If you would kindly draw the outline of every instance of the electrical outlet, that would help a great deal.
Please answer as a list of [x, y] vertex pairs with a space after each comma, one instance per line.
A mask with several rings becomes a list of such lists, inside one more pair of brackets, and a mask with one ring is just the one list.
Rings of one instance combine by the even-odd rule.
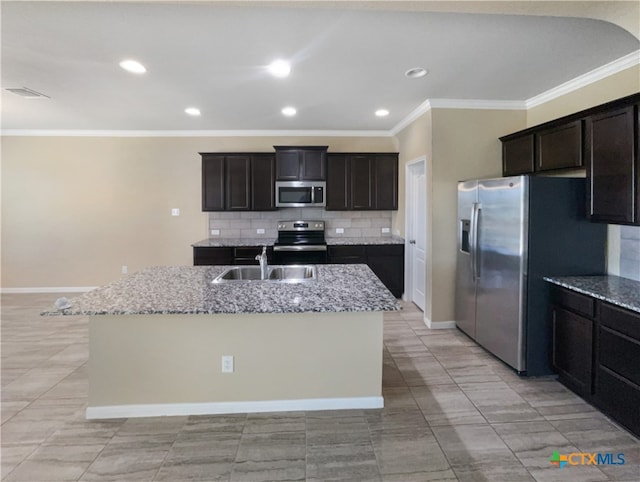
[[384, 234], [385, 233], [390, 233], [390, 228], [383, 228], [385, 227], [381, 228], [381, 232]]
[[344, 228], [336, 228], [336, 234], [343, 234], [344, 232]]
[[211, 235], [215, 236], [219, 236], [220, 234], [220, 230], [218, 229], [212, 229], [211, 231]]
[[123, 274], [127, 274], [128, 272], [128, 267], [126, 265], [122, 265], [121, 269], [121, 273]]
[[223, 355], [221, 361], [221, 371], [224, 373], [230, 373], [234, 372], [234, 357], [230, 355]]
[[257, 234], [265, 234], [265, 229], [261, 228], [259, 228], [256, 230]]
[[172, 208], [171, 213], [172, 216], [178, 216], [180, 215], [180, 211], [179, 208]]

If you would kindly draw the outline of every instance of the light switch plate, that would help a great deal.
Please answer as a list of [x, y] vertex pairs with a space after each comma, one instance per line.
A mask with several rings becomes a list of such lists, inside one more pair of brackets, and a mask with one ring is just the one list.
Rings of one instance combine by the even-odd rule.
[[179, 208], [172, 208], [171, 213], [172, 216], [178, 216], [180, 215], [180, 211]]
[[221, 365], [221, 371], [224, 373], [233, 373], [234, 371], [234, 357], [231, 355], [224, 355], [222, 356]]
[[343, 234], [344, 232], [344, 228], [336, 228], [336, 233], [339, 234]]
[[265, 229], [261, 228], [259, 228], [256, 230], [257, 234], [265, 234]]
[[381, 231], [383, 233], [390, 233], [390, 228], [382, 228]]
[[215, 236], [219, 236], [220, 234], [220, 230], [218, 229], [212, 229], [211, 231], [211, 235]]

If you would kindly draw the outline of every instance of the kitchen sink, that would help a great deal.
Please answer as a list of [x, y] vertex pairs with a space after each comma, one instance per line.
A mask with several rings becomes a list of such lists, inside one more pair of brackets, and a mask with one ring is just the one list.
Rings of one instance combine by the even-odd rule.
[[213, 280], [213, 283], [224, 283], [240, 281], [259, 281], [289, 283], [295, 283], [308, 282], [317, 279], [317, 274], [316, 267], [312, 265], [289, 265], [285, 266], [268, 266], [268, 278], [261, 281], [261, 275], [260, 266], [244, 266], [232, 267], [227, 269]]

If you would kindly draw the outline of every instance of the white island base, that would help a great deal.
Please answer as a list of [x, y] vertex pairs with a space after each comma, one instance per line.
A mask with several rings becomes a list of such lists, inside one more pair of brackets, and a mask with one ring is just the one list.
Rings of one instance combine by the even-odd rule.
[[[89, 328], [90, 341], [88, 419], [263, 412], [382, 408], [383, 312], [355, 312], [301, 313], [134, 315], [102, 315], [90, 317]], [[221, 358], [228, 355], [234, 356], [234, 372], [222, 373]]]

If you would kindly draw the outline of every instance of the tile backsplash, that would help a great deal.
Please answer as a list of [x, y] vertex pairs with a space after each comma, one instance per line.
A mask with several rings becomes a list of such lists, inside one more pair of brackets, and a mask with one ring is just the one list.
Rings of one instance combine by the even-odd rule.
[[[277, 221], [282, 220], [324, 220], [326, 224], [325, 237], [376, 237], [391, 236], [392, 211], [327, 211], [315, 208], [287, 208], [276, 211], [250, 212], [209, 212], [209, 233], [212, 238], [220, 237], [229, 238], [277, 238]], [[336, 233], [336, 228], [345, 229], [343, 234]], [[219, 230], [219, 235], [211, 235], [212, 230]], [[265, 229], [264, 234], [258, 234], [257, 229]], [[389, 233], [382, 233], [383, 228], [389, 229]]]
[[620, 265], [619, 263], [620, 276], [640, 281], [640, 227], [630, 226], [620, 226]]

